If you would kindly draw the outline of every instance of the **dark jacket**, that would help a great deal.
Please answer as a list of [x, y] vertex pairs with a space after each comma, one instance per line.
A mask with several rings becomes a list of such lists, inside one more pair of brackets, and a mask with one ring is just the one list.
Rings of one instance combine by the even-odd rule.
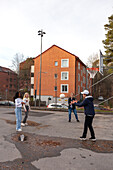
[[89, 96], [85, 97], [85, 98], [82, 102], [78, 103], [80, 102], [75, 103], [76, 106], [80, 107], [84, 106], [84, 111], [85, 115], [87, 115], [94, 116], [95, 114], [94, 106], [93, 101], [93, 97], [92, 96]]
[[[73, 98], [69, 97], [68, 100], [68, 109], [70, 109], [71, 108], [71, 104], [70, 106], [71, 101], [75, 100], [74, 96]], [[72, 110], [73, 109], [77, 108], [76, 107], [75, 104], [72, 104]]]

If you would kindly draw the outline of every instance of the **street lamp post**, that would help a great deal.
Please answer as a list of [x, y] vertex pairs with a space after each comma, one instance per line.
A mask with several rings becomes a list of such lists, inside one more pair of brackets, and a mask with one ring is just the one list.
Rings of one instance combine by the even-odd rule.
[[44, 34], [45, 34], [47, 33], [43, 32], [43, 30], [39, 30], [38, 33], [38, 35], [41, 35], [41, 48], [40, 61], [40, 74], [39, 87], [39, 106], [40, 108], [41, 96], [41, 74], [42, 60], [42, 38]]

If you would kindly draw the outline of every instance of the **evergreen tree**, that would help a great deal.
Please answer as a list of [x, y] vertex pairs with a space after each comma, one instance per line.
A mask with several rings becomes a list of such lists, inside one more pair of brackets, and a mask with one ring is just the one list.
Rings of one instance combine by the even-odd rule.
[[103, 63], [107, 64], [113, 62], [113, 15], [112, 15], [109, 17], [108, 18], [109, 23], [104, 25], [104, 27], [107, 32], [105, 35], [106, 35], [106, 39], [102, 41], [104, 45], [104, 47], [106, 50], [105, 49], [106, 56], [105, 54], [106, 58], [105, 56], [105, 62]]

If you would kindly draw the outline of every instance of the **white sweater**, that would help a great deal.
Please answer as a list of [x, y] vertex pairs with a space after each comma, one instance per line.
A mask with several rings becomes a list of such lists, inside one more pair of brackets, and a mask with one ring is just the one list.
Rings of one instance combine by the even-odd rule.
[[26, 109], [25, 106], [29, 106], [29, 110], [30, 109], [29, 98], [23, 98], [23, 102], [25, 102], [24, 106], [23, 104], [24, 109]]
[[22, 103], [20, 103], [24, 101], [20, 98], [16, 98], [18, 99], [15, 99], [15, 107], [22, 107]]

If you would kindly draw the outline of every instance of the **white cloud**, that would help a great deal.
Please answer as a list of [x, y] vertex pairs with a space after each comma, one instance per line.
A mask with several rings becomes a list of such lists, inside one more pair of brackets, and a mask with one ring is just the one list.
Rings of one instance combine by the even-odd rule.
[[[37, 56], [40, 52], [40, 38], [37, 33], [38, 29], [43, 29], [46, 33], [43, 38], [43, 50], [45, 50], [51, 46], [51, 45], [55, 44], [76, 55], [84, 62], [86, 62], [88, 57], [95, 52], [96, 53], [99, 49], [103, 49], [102, 41], [105, 37], [104, 24], [108, 23], [108, 17], [112, 14], [113, 6], [112, 0], [83, 0], [79, 1], [75, 0], [42, 0], [44, 1], [38, 0], [6, 0], [4, 1], [0, 1], [0, 21], [1, 25], [0, 30], [0, 48], [5, 49], [0, 51], [0, 65], [2, 65], [1, 59], [4, 55], [4, 60], [8, 55], [9, 60], [18, 52], [22, 53], [26, 56]], [[6, 67], [8, 64], [8, 60], [6, 60]]]

